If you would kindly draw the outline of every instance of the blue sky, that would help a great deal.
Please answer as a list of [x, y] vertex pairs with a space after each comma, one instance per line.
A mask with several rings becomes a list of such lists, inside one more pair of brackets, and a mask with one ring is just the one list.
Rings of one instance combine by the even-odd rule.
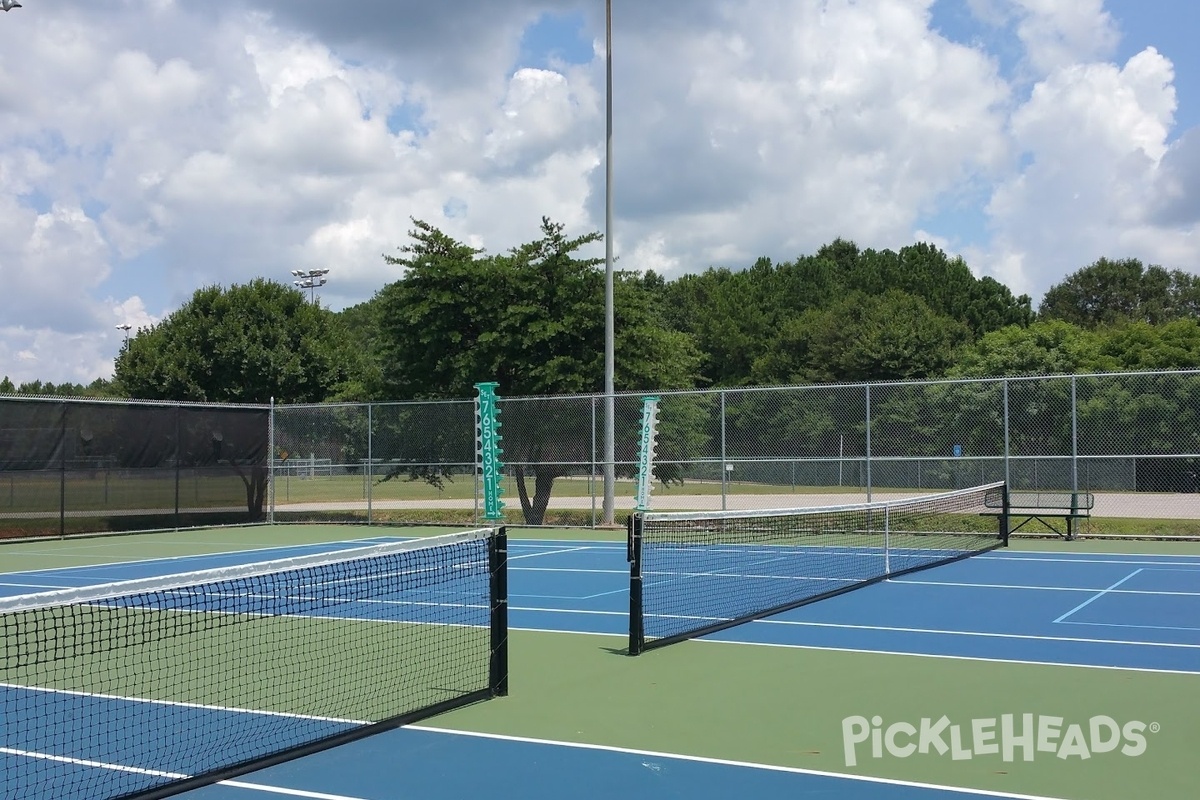
[[[266, 278], [289, 282], [292, 268], [330, 268], [321, 301], [335, 309], [363, 301], [401, 274], [380, 257], [404, 243], [410, 218], [425, 219], [464, 241], [498, 252], [531, 238], [544, 214], [579, 232], [602, 229], [604, 220], [604, 8], [601, 0], [346, 0], [238, 0], [202, 7], [179, 0], [32, 0], [0, 19], [0, 63], [9, 77], [0, 92], [0, 376], [82, 382], [109, 375], [124, 323], [152, 326], [203, 286]], [[1200, 67], [1192, 40], [1200, 24], [1200, 4], [1178, 0], [728, 0], [614, 1], [615, 245], [622, 267], [677, 275], [714, 266], [744, 267], [760, 256], [791, 259], [840, 236], [877, 249], [930, 241], [1037, 302], [1050, 286], [1102, 256], [1129, 257], [1195, 272], [1200, 257], [1200, 134]]]

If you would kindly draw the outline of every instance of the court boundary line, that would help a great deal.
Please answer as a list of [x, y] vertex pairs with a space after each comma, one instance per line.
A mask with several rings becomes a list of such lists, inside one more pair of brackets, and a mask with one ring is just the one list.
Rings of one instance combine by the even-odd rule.
[[[750, 621], [744, 624], [753, 625], [762, 624], [895, 632], [1010, 639], [1146, 647], [1162, 647], [1188, 649], [1200, 649], [1200, 644], [1101, 639], [994, 632], [909, 628], [893, 626], [878, 626], [786, 620], [764, 618]], [[510, 606], [510, 611], [608, 616], [627, 616], [627, 612], [621, 611], [541, 608], [517, 606]], [[568, 633], [589, 633], [585, 631], [560, 631]], [[655, 615], [671, 618], [679, 615]], [[524, 629], [529, 630], [553, 630], [549, 629]], [[710, 618], [698, 617], [702, 620]]]
[[[1009, 584], [996, 584], [938, 581], [907, 580], [902, 579], [888, 579], [886, 583], [932, 586], [943, 586], [955, 588], [976, 588], [1014, 590], [1052, 591], [1096, 593], [1102, 590], [1098, 588]], [[1104, 590], [1111, 594], [1128, 595], [1155, 595], [1176, 597], [1181, 596], [1200, 596], [1200, 592], [1121, 589], [1110, 589]], [[1141, 569], [1142, 573], [1153, 569]]]
[[1003, 798], [1007, 800], [1067, 800], [1044, 795], [1030, 795], [960, 787], [873, 776], [858, 775], [806, 768], [752, 762], [600, 744], [560, 740], [448, 728], [419, 725], [404, 726], [411, 730], [519, 743], [551, 746], [693, 762], [721, 766], [742, 768], [809, 776], [930, 790], [956, 792], [986, 797]]
[[[191, 559], [214, 557], [251, 553], [306, 548], [315, 548], [338, 544], [353, 545], [365, 542], [376, 542], [382, 539], [391, 540], [382, 544], [403, 540], [405, 537], [374, 536], [304, 544], [280, 545], [254, 547], [243, 550], [225, 550], [206, 553], [190, 553], [185, 555], [163, 556], [148, 558], [137, 558], [125, 561], [114, 561], [68, 566], [47, 567], [4, 572], [0, 574], [11, 575], [19, 575], [123, 566], [158, 563]], [[59, 555], [57, 554], [37, 553], [36, 555]]]
[[[861, 654], [925, 658], [991, 663], [1135, 672], [1157, 674], [1200, 675], [1200, 671], [1193, 671], [1157, 668], [1063, 662], [992, 658], [988, 657], [869, 649], [800, 644], [789, 644], [726, 639], [713, 639], [700, 637], [688, 641], [713, 644], [722, 644], [802, 650], [813, 650]], [[582, 636], [628, 639], [628, 633], [592, 632], [523, 627], [511, 627], [511, 631]]]
[[815, 650], [875, 655], [897, 656], [1021, 665], [1134, 672], [1157, 674], [1188, 675], [1193, 676], [1200, 675], [1200, 671], [1194, 671], [1144, 667], [1135, 667], [1065, 662], [1039, 661], [1016, 659], [1002, 659], [959, 655], [877, 650], [810, 645], [699, 638], [694, 641], [712, 644], [725, 644], [788, 649]]
[[324, 793], [310, 790], [301, 790], [285, 787], [234, 780], [218, 781], [217, 785], [288, 796], [305, 798], [309, 800], [366, 800], [366, 798], [345, 795]]

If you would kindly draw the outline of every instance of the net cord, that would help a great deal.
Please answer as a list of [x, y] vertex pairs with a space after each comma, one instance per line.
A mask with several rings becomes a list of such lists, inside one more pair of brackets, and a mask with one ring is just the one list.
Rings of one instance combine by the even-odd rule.
[[656, 522], [752, 519], [862, 511], [898, 509], [930, 502], [948, 500], [1006, 486], [1002, 481], [955, 491], [876, 502], [828, 506], [815, 506], [773, 509], [769, 508], [750, 509], [746, 510], [665, 512], [638, 512], [646, 522]]
[[218, 582], [319, 567], [390, 555], [403, 552], [443, 547], [488, 539], [495, 535], [496, 528], [484, 528], [474, 530], [384, 544], [359, 547], [345, 550], [160, 576], [27, 594], [0, 598], [0, 614], [102, 601], [114, 598], [155, 591], [171, 591]]

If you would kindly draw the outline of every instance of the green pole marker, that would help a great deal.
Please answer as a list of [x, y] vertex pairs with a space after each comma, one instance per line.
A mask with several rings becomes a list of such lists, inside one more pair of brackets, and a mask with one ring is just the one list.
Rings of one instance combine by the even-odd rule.
[[498, 458], [504, 453], [499, 444], [502, 439], [498, 432], [502, 424], [497, 420], [500, 411], [495, 390], [498, 384], [493, 382], [475, 384], [478, 394], [478, 399], [476, 419], [478, 445], [483, 478], [484, 498], [484, 518], [491, 520], [503, 520], [504, 503], [500, 499], [504, 489], [500, 486], [500, 476], [503, 465]]
[[643, 409], [640, 440], [636, 506], [638, 511], [648, 511], [650, 504], [650, 496], [653, 484], [653, 466], [656, 441], [656, 432], [659, 397], [655, 396], [643, 397]]

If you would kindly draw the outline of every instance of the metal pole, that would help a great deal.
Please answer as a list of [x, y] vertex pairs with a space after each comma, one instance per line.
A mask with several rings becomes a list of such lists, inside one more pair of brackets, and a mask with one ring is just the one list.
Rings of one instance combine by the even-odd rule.
[[591, 463], [589, 474], [589, 495], [591, 503], [591, 524], [593, 528], [597, 526], [596, 487], [595, 483], [597, 459], [597, 438], [596, 433], [597, 411], [597, 397], [590, 397], [591, 421], [590, 429], [591, 435], [590, 455]]
[[1072, 510], [1074, 513], [1079, 491], [1078, 468], [1078, 411], [1077, 388], [1077, 376], [1071, 375], [1071, 411], [1072, 433], [1072, 453], [1071, 472]]
[[615, 501], [615, 404], [614, 400], [615, 382], [615, 335], [613, 273], [613, 207], [612, 188], [613, 180], [612, 157], [612, 63], [611, 0], [606, 0], [606, 211], [605, 234], [606, 265], [605, 274], [605, 380], [604, 493], [603, 513], [605, 525], [612, 525], [614, 521]]
[[276, 468], [275, 459], [275, 401], [273, 395], [270, 399], [268, 433], [269, 442], [268, 447], [269, 451], [268, 464], [268, 524], [275, 524], [275, 472]]
[[727, 465], [726, 461], [727, 457], [726, 416], [726, 392], [721, 390], [720, 397], [721, 423], [721, 440], [720, 445], [721, 465], [720, 469], [721, 473], [721, 510], [727, 510]]
[[870, 385], [865, 385], [865, 406], [866, 410], [865, 425], [865, 467], [866, 489], [866, 499], [868, 503], [872, 501], [871, 453], [871, 406]]
[[368, 402], [367, 407], [368, 428], [367, 433], [367, 462], [365, 471], [366, 475], [366, 487], [367, 521], [368, 525], [373, 524], [373, 471], [372, 467], [373, 457], [373, 405]]
[[1004, 480], [1006, 485], [1011, 491], [1010, 458], [1010, 420], [1009, 397], [1009, 382], [1006, 378], [1002, 383], [1003, 389], [1003, 448], [1004, 470]]

